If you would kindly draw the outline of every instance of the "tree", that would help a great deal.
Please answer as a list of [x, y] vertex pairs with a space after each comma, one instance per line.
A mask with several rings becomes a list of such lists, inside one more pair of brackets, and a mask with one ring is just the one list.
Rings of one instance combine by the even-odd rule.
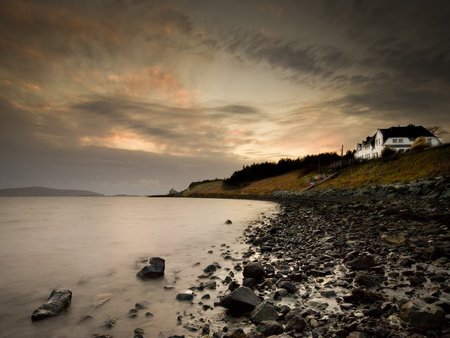
[[441, 138], [446, 137], [444, 136], [450, 133], [447, 130], [440, 126], [430, 126], [426, 128], [428, 130], [436, 136], [436, 137]]

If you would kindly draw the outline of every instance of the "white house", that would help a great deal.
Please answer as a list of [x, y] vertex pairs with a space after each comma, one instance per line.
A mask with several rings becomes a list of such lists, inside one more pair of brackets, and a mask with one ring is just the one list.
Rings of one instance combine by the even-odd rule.
[[357, 144], [355, 155], [355, 158], [360, 159], [371, 159], [381, 157], [382, 150], [388, 147], [400, 152], [403, 152], [410, 149], [415, 140], [419, 137], [424, 137], [430, 146], [437, 146], [441, 144], [440, 139], [422, 126], [417, 126], [410, 124], [410, 125], [402, 127], [401, 126], [388, 128], [389, 129], [378, 129], [376, 133], [372, 136], [368, 136], [365, 140]]

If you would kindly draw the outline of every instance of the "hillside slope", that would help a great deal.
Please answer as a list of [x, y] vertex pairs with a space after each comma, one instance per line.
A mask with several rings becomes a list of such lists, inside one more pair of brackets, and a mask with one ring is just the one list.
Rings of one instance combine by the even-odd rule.
[[389, 184], [398, 183], [404, 183], [439, 176], [450, 176], [450, 145], [448, 144], [440, 147], [416, 152], [414, 151], [407, 152], [398, 158], [390, 161], [384, 161], [380, 159], [366, 162], [356, 166], [344, 169], [342, 173], [335, 178], [318, 186], [319, 189], [332, 188], [355, 188], [364, 186]]
[[[436, 176], [450, 176], [450, 145], [448, 144], [440, 147], [416, 152], [412, 151], [401, 155], [397, 159], [386, 161], [381, 159], [369, 161], [346, 168], [335, 178], [319, 185], [314, 189], [338, 188], [355, 188], [373, 185], [379, 185], [397, 183], [404, 183]], [[299, 192], [308, 187], [311, 175], [300, 177], [298, 170], [286, 174], [253, 182], [243, 188], [224, 188], [221, 180], [197, 184], [193, 187], [185, 190], [181, 195], [187, 197], [222, 197], [226, 198], [253, 197], [262, 197], [270, 195], [275, 191], [285, 190]]]

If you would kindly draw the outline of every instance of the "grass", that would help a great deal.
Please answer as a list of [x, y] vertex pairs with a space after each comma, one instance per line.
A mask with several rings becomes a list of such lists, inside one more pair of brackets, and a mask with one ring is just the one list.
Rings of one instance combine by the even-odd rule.
[[401, 183], [404, 183], [427, 178], [439, 176], [446, 176], [450, 175], [450, 145], [445, 145], [440, 147], [416, 152], [412, 151], [401, 155], [399, 158], [389, 161], [384, 161], [380, 159], [365, 162], [357, 166], [347, 168], [336, 178], [320, 185], [319, 189], [332, 188], [355, 188], [364, 186]]
[[[386, 161], [380, 159], [369, 161], [344, 169], [337, 177], [319, 185], [314, 189], [338, 188], [355, 188], [373, 185], [404, 183], [432, 177], [450, 175], [450, 143], [443, 146], [431, 149], [418, 151], [410, 151], [401, 155], [396, 160]], [[252, 182], [248, 185], [240, 188], [224, 188], [221, 180], [199, 184], [183, 192], [183, 196], [200, 197], [224, 197], [228, 198], [251, 197], [264, 197], [278, 190], [301, 191], [308, 187], [311, 174], [302, 177], [300, 171], [294, 171], [282, 175]]]

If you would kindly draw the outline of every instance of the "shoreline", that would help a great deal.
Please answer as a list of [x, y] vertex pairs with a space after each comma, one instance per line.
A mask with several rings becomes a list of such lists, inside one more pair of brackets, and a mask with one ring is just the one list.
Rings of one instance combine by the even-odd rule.
[[[269, 221], [249, 226], [244, 233], [245, 242], [250, 246], [243, 256], [242, 268], [251, 263], [260, 265], [264, 271], [264, 279], [256, 283], [237, 274], [232, 280], [232, 289], [243, 285], [250, 286], [265, 305], [266, 321], [255, 320], [259, 308], [238, 318], [227, 315], [225, 310], [201, 333], [207, 337], [238, 337], [242, 338], [274, 336], [283, 337], [382, 337], [390, 336], [409, 337], [415, 334], [419, 337], [436, 337], [450, 335], [449, 318], [450, 303], [449, 268], [450, 239], [449, 232], [450, 209], [449, 198], [450, 186], [448, 177], [411, 184], [358, 189], [350, 191], [314, 191], [303, 194], [282, 194], [270, 201], [279, 203], [279, 212]], [[228, 292], [217, 295], [223, 297]]]

